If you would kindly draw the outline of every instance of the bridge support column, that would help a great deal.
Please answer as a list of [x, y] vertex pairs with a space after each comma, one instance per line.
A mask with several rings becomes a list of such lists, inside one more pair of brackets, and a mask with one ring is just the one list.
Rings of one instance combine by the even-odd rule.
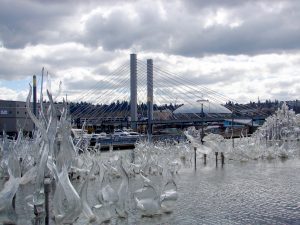
[[137, 122], [138, 118], [137, 117], [137, 58], [136, 54], [130, 54], [130, 108], [131, 124], [131, 128], [136, 131], [137, 129]]
[[148, 139], [150, 143], [152, 139], [152, 129], [153, 111], [153, 60], [151, 59], [147, 59], [147, 109], [148, 123], [147, 127]]

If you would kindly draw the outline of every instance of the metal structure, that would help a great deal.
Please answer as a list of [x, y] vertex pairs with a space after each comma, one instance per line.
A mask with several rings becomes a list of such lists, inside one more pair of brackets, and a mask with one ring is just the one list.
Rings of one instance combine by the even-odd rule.
[[[245, 117], [248, 112], [251, 118], [255, 115], [253, 109], [249, 110], [248, 106], [228, 104], [224, 105], [228, 101], [227, 97], [201, 86], [201, 79], [198, 81], [192, 81], [187, 78], [165, 70], [154, 64], [152, 59], [142, 60], [138, 60], [137, 54], [130, 54], [130, 63], [125, 63], [117, 69], [111, 74], [111, 78], [114, 82], [101, 83], [101, 88], [96, 87], [83, 94], [80, 100], [83, 104], [76, 106], [69, 112], [79, 128], [83, 124], [82, 121], [85, 121], [91, 132], [110, 132], [116, 128], [121, 129], [125, 127], [130, 127], [135, 131], [152, 135], [169, 126], [172, 128], [183, 128], [189, 125], [202, 125], [202, 133], [208, 123], [213, 122], [221, 122], [229, 118], [233, 115], [231, 111], [234, 106], [236, 108], [234, 118]], [[92, 104], [84, 104], [85, 102], [89, 102], [91, 97], [95, 100], [94, 96], [102, 96], [96, 98], [96, 102], [102, 99], [109, 101], [109, 104], [97, 102]], [[200, 105], [198, 99], [204, 99], [208, 99]], [[204, 103], [209, 101], [208, 108]], [[263, 117], [268, 116], [264, 113]]]
[[201, 122], [201, 141], [203, 145], [204, 131], [204, 115], [203, 106], [204, 102], [208, 102], [208, 100], [202, 99], [201, 100], [197, 100], [198, 103], [201, 103], [201, 119], [202, 117]]
[[130, 54], [130, 114], [132, 123], [131, 124], [133, 130], [136, 130], [137, 128], [136, 121], [138, 120], [137, 113], [137, 58], [136, 54]]
[[148, 127], [148, 134], [150, 138], [152, 134], [152, 130], [153, 112], [153, 61], [152, 59], [148, 59], [147, 62], [147, 105]]

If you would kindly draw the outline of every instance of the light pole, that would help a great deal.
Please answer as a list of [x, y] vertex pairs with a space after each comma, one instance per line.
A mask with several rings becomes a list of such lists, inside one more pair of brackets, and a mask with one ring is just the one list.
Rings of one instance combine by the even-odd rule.
[[203, 99], [197, 100], [198, 103], [201, 103], [201, 142], [203, 145], [204, 130], [204, 116], [203, 105], [205, 102], [209, 102], [210, 101]]

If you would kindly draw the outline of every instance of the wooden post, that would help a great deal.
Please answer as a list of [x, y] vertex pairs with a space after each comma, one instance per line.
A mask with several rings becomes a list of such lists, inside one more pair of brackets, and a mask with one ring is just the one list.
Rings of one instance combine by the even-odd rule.
[[51, 182], [50, 178], [46, 178], [44, 181], [44, 185], [45, 197], [45, 225], [49, 225], [50, 212], [49, 209], [49, 202], [50, 186]]
[[224, 162], [225, 158], [223, 152], [221, 152], [221, 161], [222, 167], [224, 164]]
[[216, 167], [218, 163], [218, 152], [215, 152], [216, 160]]
[[34, 225], [43, 225], [44, 223], [44, 219], [45, 221], [43, 209], [42, 207], [41, 209], [42, 205], [34, 205], [34, 212], [35, 216], [33, 220], [34, 220]]
[[15, 211], [16, 204], [15, 206], [16, 198], [16, 194], [15, 194], [12, 200], [12, 206]]
[[207, 154], [204, 154], [204, 165], [206, 165]]
[[196, 168], [196, 153], [197, 147], [194, 147], [194, 168], [196, 171], [197, 166]]
[[232, 110], [232, 119], [231, 123], [232, 137], [232, 148], [234, 148], [234, 125], [233, 127], [234, 119], [234, 114]]

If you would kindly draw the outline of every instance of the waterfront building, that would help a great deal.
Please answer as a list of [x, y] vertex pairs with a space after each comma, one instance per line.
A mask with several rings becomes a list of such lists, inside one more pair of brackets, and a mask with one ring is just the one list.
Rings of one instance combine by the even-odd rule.
[[[24, 133], [29, 133], [29, 134], [33, 131], [34, 125], [31, 119], [28, 114], [26, 107], [26, 103], [21, 101], [0, 100], [0, 132], [4, 131], [9, 135], [13, 136], [14, 135], [21, 129], [22, 129]], [[57, 111], [58, 116], [60, 117], [62, 108], [63, 108], [63, 104], [61, 103], [55, 103], [55, 104]], [[47, 102], [44, 103], [45, 110], [46, 112], [50, 104]], [[40, 110], [40, 105], [38, 102], [37, 105], [38, 113]]]

